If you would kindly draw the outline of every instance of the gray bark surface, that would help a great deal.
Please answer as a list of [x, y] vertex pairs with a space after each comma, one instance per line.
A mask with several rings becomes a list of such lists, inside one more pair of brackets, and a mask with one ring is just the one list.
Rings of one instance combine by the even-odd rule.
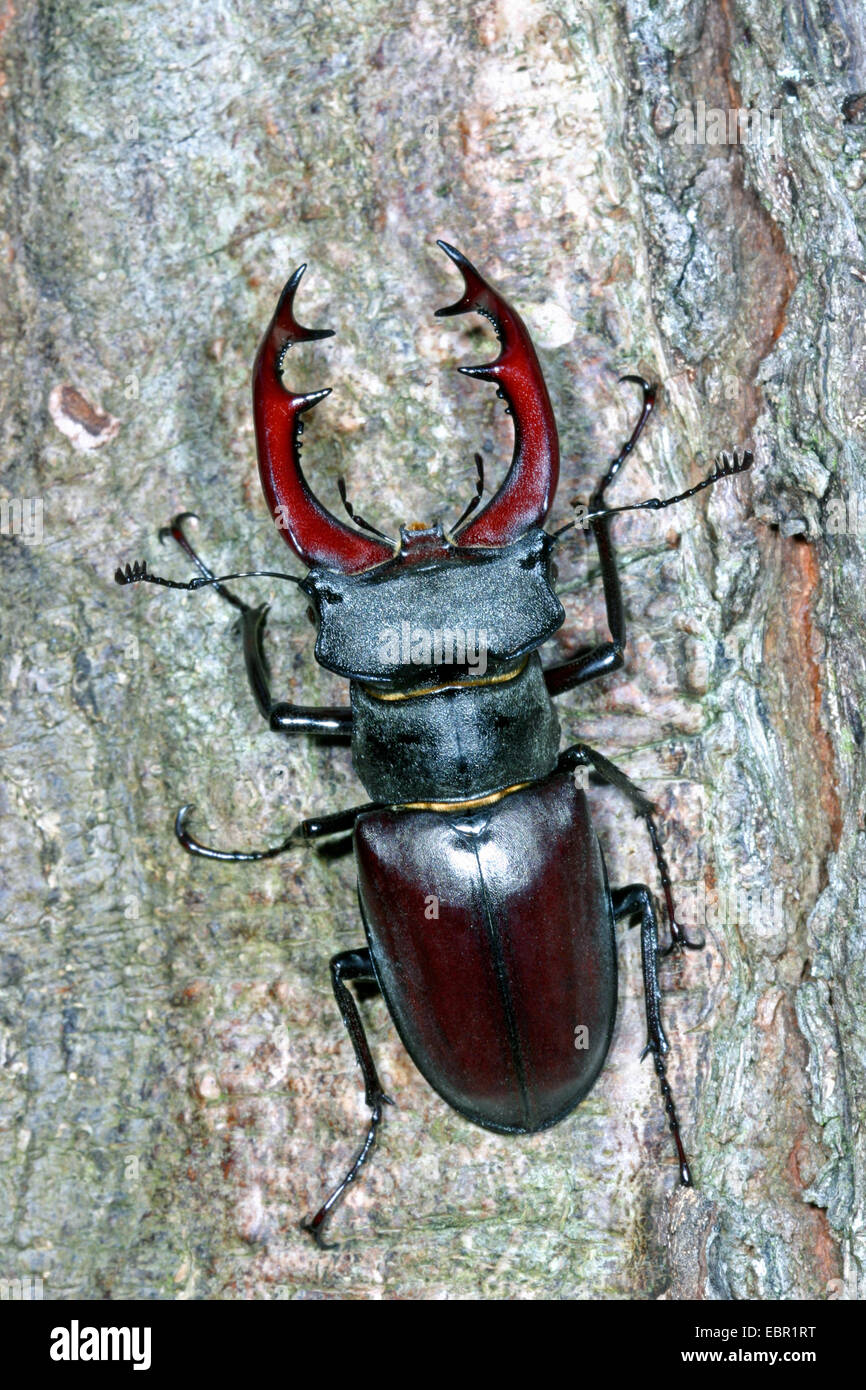
[[[863, 1296], [866, 923], [863, 721], [866, 299], [866, 18], [861, 4], [659, 3], [295, 3], [77, 4], [11, 0], [0, 7], [2, 143], [2, 710], [4, 863], [0, 947], [0, 1278], [43, 1278], [46, 1298], [858, 1298]], [[259, 566], [302, 572], [269, 523], [256, 476], [249, 395], [252, 355], [286, 275], [307, 260], [298, 316], [339, 336], [292, 355], [295, 388], [336, 387], [306, 428], [304, 463], [315, 490], [336, 511], [341, 473], [355, 507], [392, 535], [401, 521], [456, 516], [472, 493], [472, 452], [481, 447], [494, 485], [510, 457], [511, 426], [491, 392], [451, 368], [491, 356], [492, 335], [477, 321], [433, 319], [458, 288], [435, 237], [458, 244], [526, 316], [538, 346], [560, 426], [565, 468], [550, 526], [563, 525], [629, 429], [637, 402], [617, 374], [639, 371], [663, 384], [663, 402], [611, 501], [670, 494], [698, 481], [719, 449], [754, 443], [754, 472], [667, 512], [616, 523], [631, 640], [625, 670], [559, 701], [564, 740], [585, 739], [618, 762], [663, 808], [665, 845], [690, 929], [707, 947], [662, 967], [671, 1074], [698, 1185], [681, 1191], [643, 1038], [637, 932], [620, 931], [621, 1001], [609, 1064], [589, 1098], [562, 1126], [524, 1141], [481, 1132], [448, 1110], [413, 1069], [379, 1000], [363, 1005], [383, 1079], [394, 1099], [375, 1160], [333, 1226], [339, 1250], [320, 1254], [297, 1228], [353, 1156], [366, 1122], [358, 1072], [330, 991], [328, 957], [363, 943], [351, 861], [302, 852], [256, 868], [191, 861], [171, 838], [176, 806], [193, 801], [197, 833], [229, 848], [274, 843], [301, 817], [365, 801], [345, 751], [269, 734], [251, 703], [231, 613], [214, 595], [117, 589], [114, 566], [145, 556], [154, 571], [186, 579], [190, 566], [155, 534], [178, 510], [196, 510], [200, 549], [219, 572]], [[345, 687], [315, 665], [303, 603], [292, 587], [259, 579], [243, 591], [272, 604], [270, 649], [279, 696], [304, 703], [342, 703]], [[567, 622], [550, 655], [607, 636], [595, 555], [575, 534], [559, 562]], [[614, 791], [591, 791], [612, 883], [657, 882], [644, 828]], [[685, 145], [678, 113], [697, 104], [775, 112], [772, 140]], [[13, 500], [42, 499], [42, 539], [17, 522]]]

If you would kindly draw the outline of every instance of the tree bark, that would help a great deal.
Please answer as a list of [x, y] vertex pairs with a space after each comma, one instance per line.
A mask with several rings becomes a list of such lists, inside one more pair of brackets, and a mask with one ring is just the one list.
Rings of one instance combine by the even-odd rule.
[[[0, 19], [3, 70], [3, 570], [4, 921], [0, 952], [0, 1277], [43, 1279], [46, 1298], [857, 1298], [863, 1296], [866, 893], [864, 889], [864, 479], [866, 17], [858, 3], [515, 3], [202, 3], [175, 9], [6, 0]], [[476, 448], [495, 487], [510, 455], [510, 424], [491, 392], [450, 369], [490, 356], [491, 335], [476, 322], [431, 317], [458, 289], [436, 236], [460, 246], [525, 316], [539, 349], [560, 427], [565, 467], [549, 529], [564, 525], [631, 427], [637, 403], [621, 372], [660, 381], [662, 404], [610, 500], [618, 504], [676, 492], [698, 481], [718, 450], [754, 445], [754, 471], [662, 514], [625, 515], [615, 526], [630, 628], [626, 668], [559, 701], [564, 742], [583, 738], [619, 763], [663, 808], [663, 838], [688, 929], [707, 945], [662, 967], [671, 1077], [697, 1185], [682, 1191], [643, 1037], [637, 933], [620, 932], [621, 1001], [609, 1063], [591, 1095], [563, 1125], [522, 1141], [479, 1131], [446, 1108], [409, 1063], [380, 1000], [363, 1004], [381, 1074], [394, 1100], [373, 1163], [333, 1224], [340, 1250], [320, 1254], [297, 1228], [352, 1158], [367, 1120], [356, 1066], [330, 991], [328, 957], [363, 943], [351, 860], [304, 852], [255, 867], [188, 860], [171, 836], [176, 806], [195, 802], [195, 832], [228, 848], [276, 843], [299, 818], [365, 801], [345, 749], [271, 735], [253, 710], [230, 612], [215, 595], [116, 589], [116, 564], [146, 557], [152, 570], [185, 579], [190, 565], [155, 532], [184, 508], [198, 512], [197, 544], [218, 572], [260, 566], [302, 572], [269, 523], [256, 476], [248, 383], [254, 349], [288, 273], [307, 260], [298, 317], [339, 335], [291, 355], [294, 388], [336, 387], [306, 430], [305, 470], [332, 510], [343, 474], [354, 506], [391, 535], [402, 521], [457, 517], [471, 494]], [[293, 587], [259, 579], [242, 592], [272, 605], [270, 651], [280, 698], [341, 704], [346, 687], [315, 665], [304, 605]], [[560, 579], [568, 619], [548, 657], [607, 636], [597, 561], [578, 532], [561, 548]], [[658, 881], [643, 826], [613, 791], [590, 793], [613, 885]]]

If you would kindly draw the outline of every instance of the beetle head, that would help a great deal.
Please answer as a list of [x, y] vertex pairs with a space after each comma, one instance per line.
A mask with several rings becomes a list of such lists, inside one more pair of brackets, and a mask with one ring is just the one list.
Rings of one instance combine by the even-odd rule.
[[[320, 628], [316, 654], [320, 663], [343, 674], [387, 682], [407, 679], [405, 625], [409, 625], [409, 645], [424, 654], [423, 640], [413, 644], [412, 632], [431, 634], [431, 670], [446, 666], [436, 633], [485, 634], [487, 656], [494, 665], [511, 663], [541, 643], [562, 623], [564, 615], [549, 582], [550, 539], [540, 528], [553, 500], [558, 478], [558, 440], [552, 409], [535, 351], [523, 321], [458, 250], [438, 242], [463, 275], [464, 292], [456, 302], [436, 312], [441, 317], [476, 311], [492, 322], [502, 349], [494, 362], [459, 369], [466, 375], [495, 383], [514, 421], [515, 441], [511, 466], [500, 488], [476, 516], [465, 513], [451, 537], [439, 525], [403, 527], [396, 547], [380, 534], [365, 534], [335, 518], [312, 493], [299, 464], [301, 417], [329, 392], [295, 395], [282, 384], [282, 364], [290, 345], [330, 336], [330, 330], [308, 330], [295, 319], [294, 302], [304, 265], [288, 281], [258, 352], [253, 371], [253, 403], [260, 473], [265, 496], [280, 531], [310, 572], [303, 586], [313, 601]], [[387, 634], [398, 633], [399, 661], [386, 659]], [[411, 660], [415, 677], [425, 662]]]
[[564, 612], [551, 586], [550, 561], [553, 539], [536, 526], [505, 547], [465, 547], [448, 542], [440, 526], [409, 533], [409, 557], [402, 553], [381, 565], [355, 575], [343, 575], [316, 566], [301, 585], [313, 601], [318, 624], [316, 659], [325, 667], [349, 678], [408, 687], [439, 682], [450, 675], [459, 680], [482, 678], [510, 669], [555, 632], [564, 620]]

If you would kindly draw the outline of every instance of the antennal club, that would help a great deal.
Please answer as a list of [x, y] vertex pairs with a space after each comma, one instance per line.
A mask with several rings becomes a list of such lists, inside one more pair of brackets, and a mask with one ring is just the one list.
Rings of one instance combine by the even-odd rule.
[[137, 561], [116, 569], [114, 578], [117, 584], [123, 586], [143, 582], [184, 591], [196, 591], [205, 587], [220, 585], [231, 580], [258, 577], [265, 577], [285, 580], [299, 584], [303, 582], [300, 578], [285, 573], [264, 570], [234, 573], [222, 576], [198, 576], [186, 582], [170, 580], [148, 572], [145, 561]]
[[740, 454], [737, 450], [730, 455], [724, 452], [719, 455], [716, 468], [709, 476], [696, 485], [681, 493], [664, 499], [652, 498], [639, 503], [613, 507], [606, 507], [581, 513], [577, 523], [571, 521], [555, 533], [556, 538], [577, 524], [584, 526], [587, 522], [625, 512], [639, 510], [659, 510], [671, 506], [688, 499], [704, 489], [722, 480], [747, 471], [751, 468], [754, 458], [751, 451], [745, 450]]

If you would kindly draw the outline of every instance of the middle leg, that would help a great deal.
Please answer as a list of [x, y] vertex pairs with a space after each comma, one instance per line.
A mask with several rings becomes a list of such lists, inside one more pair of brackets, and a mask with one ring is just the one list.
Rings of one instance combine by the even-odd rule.
[[175, 834], [185, 850], [194, 856], [229, 862], [251, 862], [273, 858], [292, 848], [310, 841], [352, 830], [357, 819], [366, 812], [380, 809], [380, 803], [366, 803], [356, 807], [299, 822], [284, 840], [277, 845], [264, 850], [244, 851], [234, 851], [220, 850], [204, 845], [192, 836], [187, 827], [189, 814], [194, 808], [188, 804], [179, 809], [175, 822]]
[[614, 920], [640, 915], [643, 981], [647, 1024], [647, 1043], [641, 1056], [652, 1055], [670, 1131], [673, 1136], [678, 1157], [680, 1181], [683, 1186], [692, 1186], [690, 1170], [680, 1133], [678, 1118], [670, 1085], [667, 1079], [665, 1057], [669, 1050], [669, 1045], [662, 1026], [660, 991], [658, 977], [658, 931], [652, 895], [646, 885], [636, 884], [611, 891]]
[[[351, 709], [347, 707], [325, 707], [299, 706], [272, 699], [269, 664], [264, 649], [264, 633], [269, 609], [268, 605], [250, 606], [219, 581], [211, 585], [220, 598], [240, 612], [244, 658], [248, 680], [258, 709], [273, 731], [288, 733], [304, 733], [334, 737], [348, 737], [351, 733]], [[194, 563], [204, 578], [213, 581], [216, 576], [193, 547], [184, 530], [184, 523], [193, 513], [181, 513], [167, 526], [160, 529], [160, 541], [170, 537]]]

